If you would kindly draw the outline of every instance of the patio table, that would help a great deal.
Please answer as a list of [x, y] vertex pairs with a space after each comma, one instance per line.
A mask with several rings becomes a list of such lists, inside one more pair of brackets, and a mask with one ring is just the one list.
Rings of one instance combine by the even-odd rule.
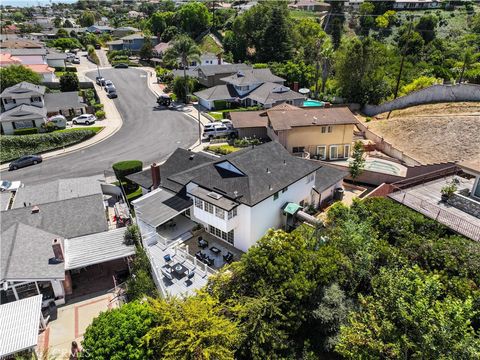
[[222, 251], [214, 246], [213, 245], [210, 249], [210, 251], [216, 255], [217, 255]]
[[178, 263], [173, 266], [172, 267], [173, 271], [180, 277], [183, 277], [184, 275], [188, 270], [186, 267], [179, 263]]

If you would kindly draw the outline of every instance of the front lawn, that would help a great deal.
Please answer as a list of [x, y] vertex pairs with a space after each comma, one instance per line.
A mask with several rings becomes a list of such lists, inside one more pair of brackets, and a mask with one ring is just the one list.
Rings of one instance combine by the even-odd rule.
[[233, 112], [250, 111], [254, 111], [259, 110], [259, 107], [253, 106], [254, 107], [249, 107], [247, 108], [243, 107], [231, 109], [215, 110], [206, 113], [211, 116], [216, 120], [221, 120], [225, 118], [226, 118], [225, 113]]
[[233, 146], [231, 145], [214, 145], [212, 146], [207, 146], [204, 148], [206, 151], [210, 151], [216, 154], [222, 155], [226, 155], [237, 151], [242, 149], [243, 148]]
[[38, 154], [62, 148], [76, 144], [91, 138], [104, 128], [102, 127], [91, 127], [89, 128], [75, 128], [55, 131], [50, 133], [46, 133], [25, 135], [4, 135], [0, 136], [0, 163], [11, 161], [25, 155]]

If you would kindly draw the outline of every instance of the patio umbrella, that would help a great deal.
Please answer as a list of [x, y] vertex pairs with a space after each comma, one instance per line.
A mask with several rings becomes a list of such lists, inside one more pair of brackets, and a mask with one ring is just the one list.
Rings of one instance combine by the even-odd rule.
[[311, 91], [307, 88], [302, 88], [298, 90], [299, 93], [305, 95], [309, 94], [310, 92]]

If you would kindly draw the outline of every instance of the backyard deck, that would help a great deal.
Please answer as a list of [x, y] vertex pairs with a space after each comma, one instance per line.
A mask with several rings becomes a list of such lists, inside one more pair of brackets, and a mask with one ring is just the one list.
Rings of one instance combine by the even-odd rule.
[[470, 180], [456, 176], [431, 181], [427, 183], [389, 194], [389, 197], [417, 211], [430, 218], [435, 220], [457, 232], [473, 240], [480, 241], [480, 219], [450, 205], [441, 201], [441, 188], [452, 181], [454, 177], [459, 181], [458, 190], [473, 188], [473, 180]]

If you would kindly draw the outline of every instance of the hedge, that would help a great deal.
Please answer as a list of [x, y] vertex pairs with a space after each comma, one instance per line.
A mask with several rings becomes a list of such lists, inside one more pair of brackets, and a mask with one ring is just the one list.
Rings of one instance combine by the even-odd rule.
[[105, 117], [105, 111], [101, 110], [99, 110], [95, 112], [95, 116], [100, 120], [100, 119], [104, 119]]
[[0, 136], [0, 146], [2, 150], [0, 153], [0, 162], [5, 162], [13, 160], [25, 155], [36, 154], [60, 148], [78, 143], [87, 139], [95, 135], [97, 132], [92, 129], [72, 131], [63, 130], [58, 132], [18, 136], [12, 135], [4, 135]]
[[56, 67], [54, 68], [56, 72], [77, 72], [77, 68], [75, 67], [68, 66], [66, 67]]
[[132, 184], [129, 180], [124, 177], [126, 176], [143, 170], [143, 165], [142, 161], [136, 160], [126, 160], [128, 161], [124, 161], [118, 162], [112, 165], [112, 167], [117, 178], [120, 182], [125, 182], [130, 185]]
[[223, 100], [216, 100], [212, 103], [214, 103], [214, 108], [217, 110], [223, 110], [227, 108], [227, 101]]
[[34, 134], [38, 134], [38, 128], [23, 128], [19, 129], [15, 129], [14, 131], [14, 135], [25, 135]]

